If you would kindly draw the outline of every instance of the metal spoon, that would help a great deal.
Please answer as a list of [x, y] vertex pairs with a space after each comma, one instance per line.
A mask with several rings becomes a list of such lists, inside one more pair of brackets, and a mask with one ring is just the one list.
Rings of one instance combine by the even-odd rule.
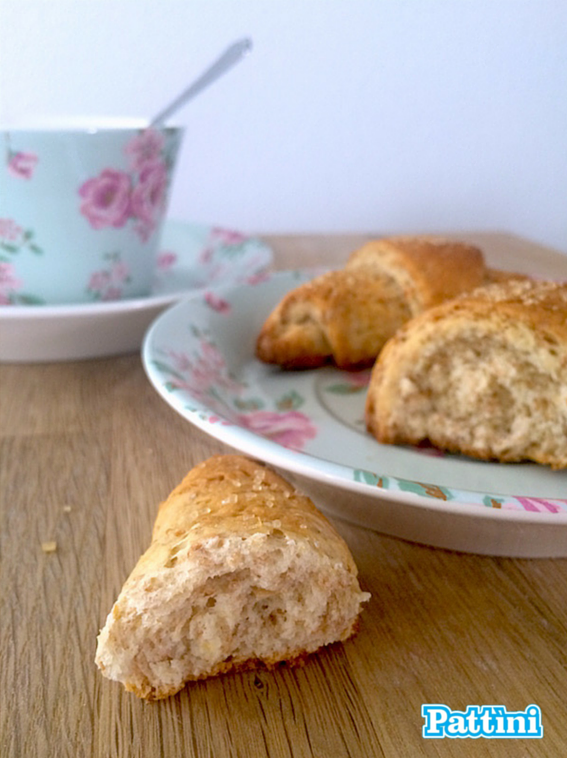
[[173, 101], [153, 118], [150, 123], [150, 127], [156, 127], [160, 125], [182, 106], [211, 84], [249, 53], [252, 47], [252, 41], [248, 38], [244, 38], [229, 46], [225, 52]]

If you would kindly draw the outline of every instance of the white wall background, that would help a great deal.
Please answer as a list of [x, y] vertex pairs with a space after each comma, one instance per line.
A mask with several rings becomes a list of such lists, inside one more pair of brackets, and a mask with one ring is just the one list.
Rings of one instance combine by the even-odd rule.
[[233, 40], [250, 34], [254, 41], [253, 54], [179, 114], [187, 129], [181, 164], [176, 176], [170, 216], [218, 224], [249, 232], [371, 231], [375, 232], [498, 229], [529, 237], [567, 252], [567, 1], [561, 0], [0, 0], [0, 122], [14, 123], [35, 115], [153, 115]]

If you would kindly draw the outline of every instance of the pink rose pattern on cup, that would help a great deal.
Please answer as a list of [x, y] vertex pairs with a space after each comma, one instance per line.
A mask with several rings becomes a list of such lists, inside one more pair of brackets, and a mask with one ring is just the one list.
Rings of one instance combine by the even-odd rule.
[[111, 226], [115, 228], [122, 228], [129, 219], [131, 214], [131, 202], [132, 178], [125, 172], [113, 169], [105, 169], [95, 178], [87, 180], [79, 189], [79, 194], [83, 200], [80, 208], [81, 212], [88, 220], [93, 229], [100, 229]]
[[125, 152], [129, 159], [129, 162], [133, 170], [140, 172], [147, 166], [162, 161], [162, 152], [164, 145], [164, 136], [159, 132], [149, 128], [148, 130], [142, 131], [126, 145]]
[[130, 273], [126, 264], [121, 261], [119, 253], [112, 253], [105, 256], [108, 261], [108, 266], [105, 268], [92, 273], [87, 286], [87, 290], [95, 300], [106, 301], [118, 300], [122, 297], [123, 291], [123, 286], [130, 281]]
[[[109, 167], [102, 170], [98, 176], [89, 179], [79, 187], [80, 211], [93, 229], [122, 228], [131, 221], [133, 232], [146, 242], [157, 227], [165, 208], [172, 164], [172, 159], [168, 152], [164, 135], [158, 131], [147, 129], [139, 132], [125, 147], [129, 172]], [[35, 295], [22, 292], [23, 283], [15, 274], [12, 256], [27, 251], [42, 255], [42, 248], [35, 242], [33, 229], [24, 229], [13, 219], [3, 217], [0, 221], [0, 264], [3, 268], [0, 283], [0, 304], [40, 304], [44, 301]], [[123, 264], [114, 261], [111, 265], [91, 273], [85, 287], [95, 300], [109, 300], [122, 298], [124, 284], [131, 280]], [[29, 151], [11, 149], [9, 134], [6, 139], [6, 167], [9, 174], [17, 179], [32, 180], [40, 157]], [[113, 261], [115, 253], [106, 253], [102, 258]]]
[[38, 156], [31, 152], [13, 151], [8, 148], [7, 155], [7, 166], [9, 173], [18, 178], [31, 179], [37, 163], [38, 161]]
[[32, 230], [23, 228], [12, 218], [0, 218], [0, 305], [25, 304], [38, 304], [42, 303], [41, 299], [22, 291], [23, 283], [16, 274], [13, 262], [13, 257], [23, 252], [28, 251], [40, 256], [43, 251], [36, 243], [34, 239], [34, 234]]
[[156, 259], [156, 268], [160, 271], [167, 271], [174, 267], [178, 260], [178, 255], [174, 252], [169, 250], [165, 250], [159, 252]]
[[9, 305], [13, 303], [17, 297], [17, 293], [23, 283], [17, 277], [14, 270], [13, 264], [6, 262], [0, 262], [0, 305]]
[[[14, 256], [27, 251], [40, 255], [44, 252], [36, 242], [33, 229], [24, 229], [14, 218], [0, 218], [0, 305], [23, 304], [39, 304], [43, 302], [40, 298], [22, 291], [23, 281], [17, 276], [13, 262]], [[31, 180], [39, 160], [37, 154], [27, 151], [19, 151], [11, 149], [9, 134], [6, 139], [6, 167], [9, 174], [17, 179]]]
[[8, 218], [0, 218], [0, 251], [14, 255], [26, 250], [28, 250], [35, 254], [42, 254], [43, 252], [35, 240], [33, 230], [21, 227], [14, 219]]
[[163, 211], [164, 207], [168, 184], [168, 174], [164, 165], [157, 163], [145, 167], [139, 175], [139, 182], [132, 192], [131, 207], [132, 216], [137, 219], [135, 230], [143, 241], [147, 241], [157, 225], [158, 220]]
[[170, 175], [171, 161], [167, 153], [164, 135], [152, 129], [148, 129], [141, 132], [126, 145], [125, 152], [129, 165], [129, 172], [109, 167], [104, 169], [98, 176], [89, 179], [81, 185], [78, 192], [81, 199], [80, 210], [94, 230], [108, 227], [121, 228], [131, 221], [133, 230], [145, 243], [157, 227], [165, 206]]

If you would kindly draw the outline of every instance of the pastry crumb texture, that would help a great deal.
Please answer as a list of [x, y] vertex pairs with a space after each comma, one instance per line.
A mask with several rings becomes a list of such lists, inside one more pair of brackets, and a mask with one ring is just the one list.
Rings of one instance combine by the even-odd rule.
[[528, 460], [556, 469], [567, 468], [567, 285], [549, 281], [509, 281], [488, 286], [432, 309], [407, 324], [387, 345], [373, 369], [366, 402], [367, 427], [381, 443], [416, 444], [426, 439], [438, 447], [480, 459], [513, 462]]
[[325, 645], [348, 639], [355, 631], [362, 604], [371, 597], [360, 589], [356, 566], [345, 542], [312, 502], [270, 469], [240, 455], [214, 456], [193, 469], [160, 507], [151, 543], [123, 587], [97, 640], [96, 663], [106, 677], [121, 682], [126, 689], [146, 699], [160, 699], [177, 693], [187, 682], [239, 669], [266, 667], [297, 662]]

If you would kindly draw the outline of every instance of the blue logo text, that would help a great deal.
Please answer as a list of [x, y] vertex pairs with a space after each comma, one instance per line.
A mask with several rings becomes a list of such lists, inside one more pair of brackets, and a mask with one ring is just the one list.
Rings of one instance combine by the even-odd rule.
[[487, 705], [483, 706], [469, 705], [465, 711], [454, 711], [445, 705], [441, 704], [427, 704], [422, 706], [421, 714], [425, 722], [422, 728], [422, 737], [430, 738], [543, 738], [543, 728], [541, 720], [541, 711], [538, 705], [529, 704], [524, 711], [508, 711], [504, 705]]

